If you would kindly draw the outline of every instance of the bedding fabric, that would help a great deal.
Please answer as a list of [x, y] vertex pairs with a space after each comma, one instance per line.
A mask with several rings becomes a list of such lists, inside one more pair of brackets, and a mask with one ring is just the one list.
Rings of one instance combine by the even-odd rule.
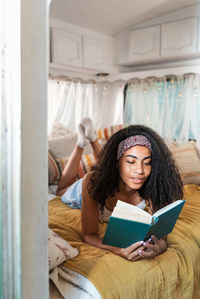
[[52, 230], [50, 229], [48, 229], [48, 255], [49, 271], [51, 271], [55, 268], [61, 264], [66, 260], [71, 258], [71, 259], [78, 255], [78, 251], [77, 248], [73, 248], [67, 241], [62, 238]]
[[[61, 236], [79, 250], [79, 255], [73, 259], [67, 261], [61, 266], [74, 271], [84, 276], [96, 287], [102, 298], [125, 299], [131, 298], [156, 299], [167, 299], [171, 298], [192, 299], [196, 299], [200, 298], [200, 198], [200, 186], [194, 185], [185, 185], [184, 192], [186, 202], [172, 233], [168, 235], [168, 248], [166, 252], [159, 256], [149, 260], [143, 260], [135, 262], [131, 262], [109, 252], [83, 243], [81, 235], [81, 225], [80, 210], [72, 209], [62, 202], [59, 196], [49, 202], [49, 227]], [[107, 223], [99, 224], [99, 233], [103, 237]]]
[[54, 290], [50, 292], [50, 299], [56, 299], [60, 298], [59, 294], [63, 295], [62, 296], [61, 298], [72, 299], [101, 299], [101, 297], [99, 293], [93, 284], [86, 278], [80, 274], [67, 268], [63, 266], [61, 267], [56, 267], [49, 275], [51, 281], [53, 282], [54, 286]]

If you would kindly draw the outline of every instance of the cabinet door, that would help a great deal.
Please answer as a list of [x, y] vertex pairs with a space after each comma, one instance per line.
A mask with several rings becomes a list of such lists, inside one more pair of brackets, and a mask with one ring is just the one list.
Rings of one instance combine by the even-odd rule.
[[199, 18], [195, 17], [194, 18], [190, 18], [179, 21], [173, 22], [168, 23], [161, 25], [161, 57], [177, 57], [181, 55], [190, 55], [197, 53], [197, 35], [198, 23], [198, 19]]
[[130, 31], [129, 36], [129, 61], [133, 61], [134, 62], [140, 60], [140, 61], [145, 60], [150, 60], [155, 58], [159, 58], [160, 54], [160, 26], [158, 25], [159, 26], [154, 26], [146, 28], [134, 30]]
[[54, 28], [52, 28], [51, 33], [51, 47], [52, 63], [65, 65], [81, 67], [82, 65], [82, 54], [81, 39], [81, 35], [77, 34], [78, 33], [69, 32], [65, 30]]
[[83, 38], [83, 66], [86, 68], [94, 69], [99, 70], [106, 71], [107, 67], [108, 47], [107, 42], [103, 40], [100, 40], [85, 36]]

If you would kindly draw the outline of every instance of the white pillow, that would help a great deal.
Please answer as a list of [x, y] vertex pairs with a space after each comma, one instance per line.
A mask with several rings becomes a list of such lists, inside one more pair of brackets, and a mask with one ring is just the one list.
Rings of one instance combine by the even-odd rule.
[[68, 157], [72, 154], [71, 153], [75, 147], [77, 140], [77, 133], [69, 133], [69, 134], [57, 137], [50, 137], [48, 140], [48, 147], [52, 154], [53, 154], [54, 158], [59, 158]]
[[72, 247], [69, 243], [53, 231], [54, 230], [48, 229], [48, 255], [49, 271], [53, 270], [54, 268], [58, 266], [65, 261], [69, 259], [71, 259], [77, 256], [78, 255], [78, 251], [77, 249]]
[[[48, 140], [48, 147], [55, 159], [60, 158], [66, 158], [70, 156], [72, 152], [75, 147], [77, 140], [77, 133], [69, 133], [69, 134], [57, 137], [50, 137]], [[93, 152], [92, 148], [90, 144], [88, 144], [84, 149], [84, 153], [91, 153]]]
[[71, 131], [61, 123], [56, 121], [57, 122], [54, 122], [51, 128], [49, 133], [49, 137], [55, 137], [53, 138], [61, 136], [68, 134], [73, 132]]

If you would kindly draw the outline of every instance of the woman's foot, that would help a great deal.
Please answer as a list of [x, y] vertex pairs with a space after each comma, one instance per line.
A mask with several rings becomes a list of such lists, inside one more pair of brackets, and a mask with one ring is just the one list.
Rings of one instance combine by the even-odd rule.
[[90, 117], [86, 117], [82, 119], [81, 124], [83, 126], [84, 130], [85, 136], [90, 142], [94, 142], [96, 139], [97, 138], [95, 132], [94, 133], [93, 123]]
[[79, 147], [84, 148], [89, 142], [85, 135], [84, 130], [85, 132], [85, 130], [82, 124], [80, 123], [78, 127], [78, 136], [77, 143], [76, 143]]

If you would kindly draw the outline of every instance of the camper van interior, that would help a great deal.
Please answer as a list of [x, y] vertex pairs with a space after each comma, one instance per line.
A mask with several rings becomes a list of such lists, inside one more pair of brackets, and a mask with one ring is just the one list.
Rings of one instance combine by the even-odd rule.
[[[200, 98], [199, 94], [200, 78], [199, 72], [200, 34], [199, 28], [200, 4], [183, 1], [105, 1], [101, 2], [81, 1], [59, 1], [53, 0], [50, 7], [50, 56], [48, 90], [48, 127], [49, 183], [49, 227], [71, 245], [73, 249], [79, 249], [59, 265], [50, 270], [50, 294], [52, 298], [59, 296], [66, 298], [151, 298], [199, 298], [200, 292], [198, 280], [200, 276], [200, 240], [197, 232], [199, 228], [200, 194], [200, 155], [198, 142], [200, 138], [199, 125]], [[157, 259], [130, 264], [118, 257], [84, 243], [81, 236], [80, 219], [80, 210], [68, 208], [55, 193], [62, 172], [77, 141], [78, 126], [84, 116], [92, 119], [99, 142], [103, 145], [113, 133], [130, 124], [144, 124], [156, 130], [166, 141], [180, 168], [184, 186], [186, 205], [173, 233], [168, 236], [168, 251]], [[95, 161], [90, 145], [85, 147], [80, 167], [80, 177], [90, 170]], [[105, 231], [105, 225], [101, 223], [100, 228], [102, 235]]]
[[[1, 78], [0, 91], [2, 99], [1, 107], [2, 125], [0, 129], [2, 140], [1, 155], [0, 242], [0, 298], [48, 299], [63, 298], [100, 299], [121, 298], [166, 299], [173, 298], [200, 299], [200, 107], [200, 2], [193, 0], [101, 0], [65, 0], [39, 1], [13, 0], [11, 5], [7, 0], [0, 3], [1, 19]], [[131, 124], [141, 124], [152, 128], [164, 139], [178, 166], [183, 182], [185, 204], [173, 231], [167, 237], [168, 248], [164, 253], [151, 259], [144, 259], [134, 262], [128, 261], [108, 251], [84, 243], [81, 228], [81, 209], [73, 209], [64, 203], [56, 192], [62, 173], [77, 142], [79, 125], [85, 116], [92, 119], [98, 142], [103, 146], [113, 134]], [[85, 145], [78, 172], [80, 178], [90, 171], [96, 160], [90, 145]], [[99, 223], [99, 233], [103, 237], [108, 223]]]

